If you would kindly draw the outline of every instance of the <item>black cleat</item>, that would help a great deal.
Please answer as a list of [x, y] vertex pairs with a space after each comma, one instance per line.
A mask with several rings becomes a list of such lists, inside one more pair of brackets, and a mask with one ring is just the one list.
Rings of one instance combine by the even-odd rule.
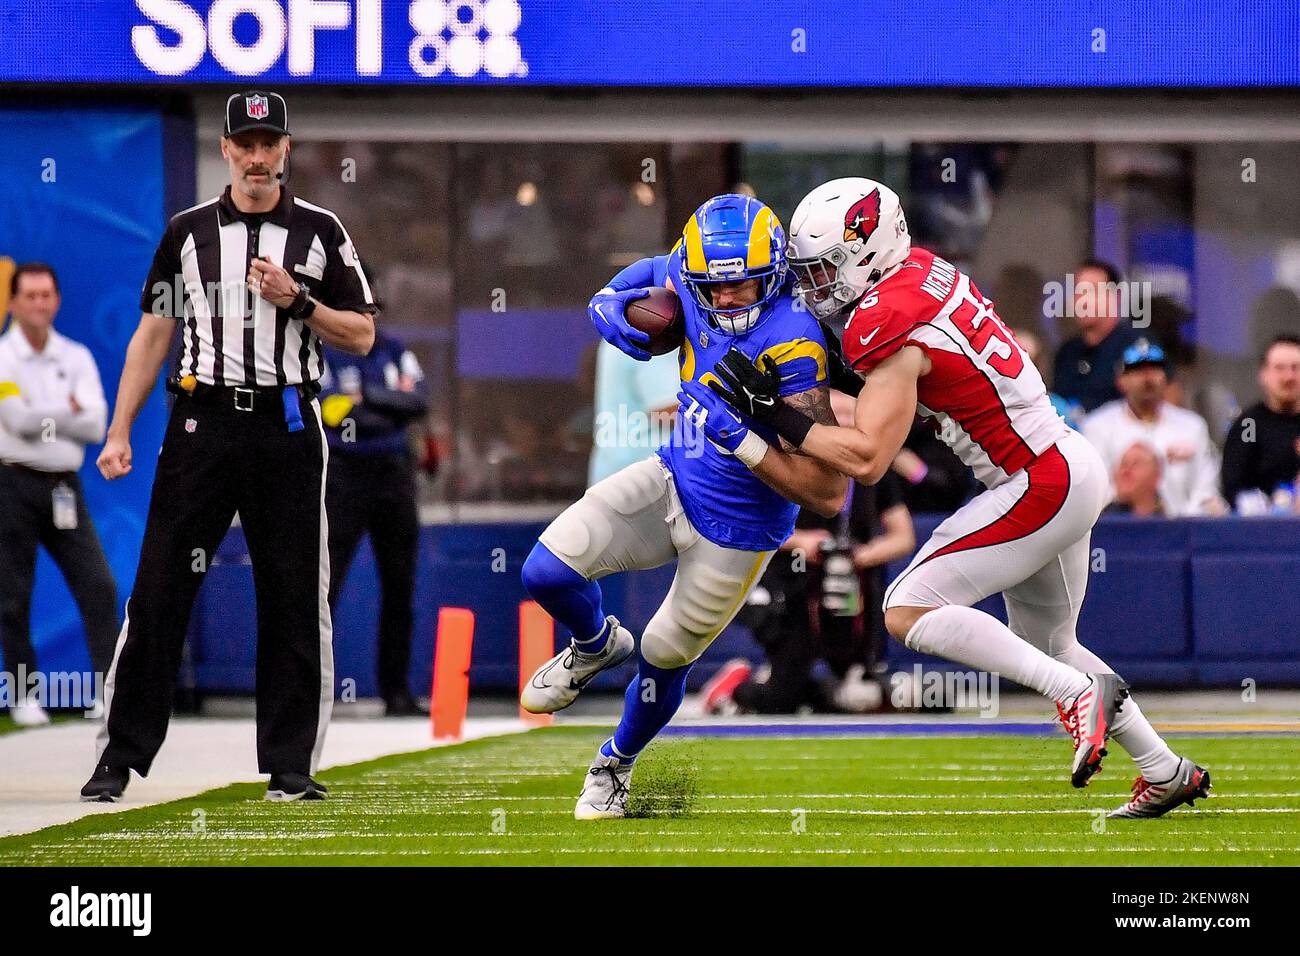
[[407, 692], [399, 692], [385, 698], [385, 716], [393, 717], [427, 716], [427, 711], [421, 709], [412, 695]]
[[326, 799], [327, 789], [308, 775], [299, 773], [271, 774], [265, 799], [271, 801], [322, 800]]
[[100, 764], [80, 792], [80, 797], [83, 802], [116, 802], [121, 799], [129, 781], [130, 773], [128, 768], [113, 767], [107, 764]]

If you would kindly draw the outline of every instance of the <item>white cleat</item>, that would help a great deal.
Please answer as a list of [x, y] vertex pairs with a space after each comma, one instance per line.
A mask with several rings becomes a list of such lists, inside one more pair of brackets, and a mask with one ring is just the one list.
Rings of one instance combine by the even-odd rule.
[[520, 695], [521, 706], [530, 713], [539, 714], [554, 713], [571, 705], [589, 681], [602, 671], [621, 664], [635, 652], [635, 640], [632, 634], [611, 615], [606, 618], [610, 634], [603, 649], [599, 653], [589, 654], [579, 651], [573, 642], [534, 673]]
[[1173, 777], [1166, 781], [1158, 783], [1149, 782], [1142, 776], [1137, 777], [1132, 787], [1132, 796], [1129, 801], [1109, 814], [1110, 818], [1142, 819], [1159, 817], [1181, 805], [1194, 806], [1194, 800], [1208, 798], [1211, 787], [1210, 772], [1185, 758], [1180, 758], [1179, 768]]
[[590, 766], [574, 814], [576, 820], [612, 819], [625, 817], [633, 764], [624, 764], [617, 758], [599, 754]]
[[1058, 712], [1061, 722], [1074, 739], [1075, 748], [1071, 774], [1072, 785], [1077, 788], [1086, 787], [1092, 776], [1101, 770], [1101, 760], [1108, 754], [1105, 748], [1116, 715], [1129, 694], [1129, 685], [1114, 673], [1088, 673], [1089, 685], [1065, 709], [1058, 704]]
[[50, 718], [48, 714], [39, 704], [29, 700], [22, 700], [13, 704], [10, 710], [10, 716], [16, 726], [28, 728], [46, 725], [50, 723]]

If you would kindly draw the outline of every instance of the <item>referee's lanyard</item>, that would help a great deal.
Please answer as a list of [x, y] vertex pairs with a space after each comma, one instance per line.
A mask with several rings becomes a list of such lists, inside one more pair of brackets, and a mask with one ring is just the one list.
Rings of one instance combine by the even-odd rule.
[[[290, 385], [282, 389], [282, 401], [287, 429], [290, 433], [301, 431], [305, 428], [300, 405], [300, 395], [297, 387]], [[248, 234], [247, 247], [247, 271], [251, 272], [251, 264], [259, 256], [259, 244], [261, 228], [266, 219], [265, 215], [242, 216]], [[249, 289], [246, 281], [247, 314], [252, 315], [256, 308], [258, 294]]]

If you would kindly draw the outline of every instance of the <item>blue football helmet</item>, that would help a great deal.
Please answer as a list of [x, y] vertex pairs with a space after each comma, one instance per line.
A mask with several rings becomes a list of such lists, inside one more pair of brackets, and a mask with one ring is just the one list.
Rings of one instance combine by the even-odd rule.
[[[680, 243], [683, 278], [688, 292], [713, 326], [723, 333], [736, 335], [754, 328], [780, 293], [787, 278], [786, 237], [780, 221], [771, 209], [756, 198], [735, 194], [727, 194], [712, 198], [699, 207], [687, 222]], [[723, 310], [713, 304], [713, 291], [716, 284], [741, 282], [750, 279], [759, 280], [759, 298], [753, 306]]]

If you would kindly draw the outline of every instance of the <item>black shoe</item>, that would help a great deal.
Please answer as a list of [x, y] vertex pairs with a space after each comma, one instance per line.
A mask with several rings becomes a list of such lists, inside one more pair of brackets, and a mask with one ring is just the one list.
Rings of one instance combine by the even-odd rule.
[[121, 799], [129, 780], [130, 772], [128, 768], [113, 767], [107, 764], [100, 764], [80, 792], [82, 802], [115, 802]]
[[271, 774], [265, 799], [271, 801], [320, 800], [326, 799], [327, 789], [308, 775], [299, 773]]
[[420, 708], [412, 695], [406, 692], [401, 692], [385, 698], [385, 715], [391, 717], [425, 716], [426, 712]]

